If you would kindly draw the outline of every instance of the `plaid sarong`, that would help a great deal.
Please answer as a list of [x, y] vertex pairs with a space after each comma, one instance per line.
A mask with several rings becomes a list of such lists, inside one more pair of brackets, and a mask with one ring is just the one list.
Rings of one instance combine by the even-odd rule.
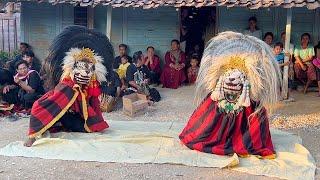
[[80, 86], [76, 84], [70, 79], [65, 79], [56, 86], [54, 90], [49, 91], [34, 103], [31, 112], [30, 122], [29, 129], [29, 137], [33, 138], [42, 134], [56, 123], [68, 110], [72, 110], [73, 112], [80, 113], [82, 118], [85, 122], [84, 127], [87, 132], [96, 132], [101, 131], [109, 127], [107, 123], [104, 120], [102, 114], [100, 110], [100, 103], [97, 97], [88, 95]]

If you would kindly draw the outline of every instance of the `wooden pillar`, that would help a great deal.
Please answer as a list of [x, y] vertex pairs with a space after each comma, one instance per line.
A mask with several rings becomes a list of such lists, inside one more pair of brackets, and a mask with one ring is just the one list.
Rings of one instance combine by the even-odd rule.
[[[288, 8], [287, 11], [286, 29], [286, 33], [285, 46], [285, 52], [290, 52], [290, 43], [291, 29], [292, 13], [292, 9], [290, 8]], [[284, 66], [283, 73], [282, 93], [282, 97], [285, 99], [288, 99], [288, 69], [289, 69], [288, 65], [286, 66]], [[285, 58], [284, 62], [288, 62], [289, 61], [289, 57], [285, 56]]]
[[111, 43], [111, 37], [112, 21], [112, 7], [110, 4], [107, 8], [107, 17], [106, 30], [106, 34], [110, 41]]
[[87, 25], [89, 29], [93, 29], [94, 27], [94, 8], [90, 7], [88, 7], [87, 12], [88, 12], [87, 17], [88, 21]]

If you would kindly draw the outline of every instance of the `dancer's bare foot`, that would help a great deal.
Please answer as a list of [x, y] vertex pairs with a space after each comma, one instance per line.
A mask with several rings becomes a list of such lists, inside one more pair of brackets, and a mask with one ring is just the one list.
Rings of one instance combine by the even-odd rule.
[[24, 144], [24, 146], [29, 147], [31, 147], [36, 140], [35, 138], [28, 138], [28, 139]]

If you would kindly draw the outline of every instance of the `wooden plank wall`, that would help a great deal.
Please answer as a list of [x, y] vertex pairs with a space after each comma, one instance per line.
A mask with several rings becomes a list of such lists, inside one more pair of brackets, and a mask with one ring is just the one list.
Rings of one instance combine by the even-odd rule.
[[[112, 11], [112, 18], [111, 41], [113, 45], [115, 51], [115, 55], [118, 55], [117, 49], [119, 44], [124, 43], [128, 45], [129, 49], [129, 55], [132, 55], [136, 51], [140, 50], [144, 52], [148, 46], [154, 46], [158, 55], [162, 58], [167, 50], [169, 50], [170, 46], [170, 41], [173, 39], [178, 39], [179, 37], [178, 24], [179, 26], [178, 17], [178, 13], [174, 8], [166, 7], [161, 8], [145, 10], [141, 8], [114, 8]], [[106, 34], [106, 20], [107, 8], [104, 6], [97, 6], [95, 9], [95, 22], [94, 27], [100, 31]]]
[[23, 15], [21, 26], [23, 28], [22, 37], [23, 41], [28, 43], [32, 46], [34, 51], [36, 55], [40, 60], [44, 60], [48, 53], [48, 49], [53, 38], [66, 26], [73, 24], [73, 6], [69, 5], [64, 5], [58, 4], [60, 5], [52, 6], [51, 4], [45, 3], [38, 4], [36, 3], [23, 2], [22, 7], [22, 17]]
[[170, 40], [179, 38], [179, 33], [178, 29], [179, 25], [178, 18], [178, 13], [175, 8], [163, 7], [165, 8], [150, 9], [146, 10], [138, 8], [137, 9], [129, 8], [126, 9], [126, 14], [125, 31], [127, 31], [127, 36], [123, 38], [125, 42], [129, 45], [131, 53], [140, 50], [144, 52], [149, 45], [154, 46], [158, 55], [163, 58], [166, 51], [170, 49]]
[[8, 14], [0, 13], [0, 50], [8, 52], [13, 52], [18, 49], [20, 40], [20, 13]]
[[[221, 32], [227, 30], [231, 30], [241, 32], [247, 27], [247, 21], [250, 16], [256, 16], [258, 20], [258, 26], [262, 31], [263, 34], [270, 31], [274, 33], [275, 37], [275, 42], [280, 40], [280, 36], [281, 32], [285, 31], [286, 19], [286, 9], [280, 8], [268, 8], [264, 9], [252, 10], [244, 8], [231, 8], [219, 7], [218, 10], [219, 10], [218, 31]], [[292, 35], [291, 39], [294, 44], [298, 44], [300, 40], [300, 35], [305, 32], [310, 33], [312, 36], [313, 45], [314, 44], [319, 41], [320, 24], [319, 19], [319, 10], [309, 10], [306, 8], [293, 8], [292, 27]]]

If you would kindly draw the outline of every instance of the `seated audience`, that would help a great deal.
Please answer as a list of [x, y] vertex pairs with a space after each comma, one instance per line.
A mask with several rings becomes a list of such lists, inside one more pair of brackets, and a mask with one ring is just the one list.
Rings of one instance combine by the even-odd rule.
[[313, 63], [316, 67], [317, 80], [318, 84], [318, 97], [320, 97], [320, 41], [317, 46], [315, 48], [316, 52], [316, 56], [313, 60]]
[[274, 48], [273, 48], [276, 60], [278, 63], [281, 69], [282, 70], [284, 66], [290, 64], [288, 63], [284, 63], [285, 53], [284, 55], [283, 48], [283, 44], [280, 42], [279, 42], [275, 44]]
[[200, 60], [202, 56], [202, 51], [199, 44], [196, 44], [193, 48], [188, 54], [188, 57], [191, 61], [192, 56], [195, 55], [199, 57]]
[[117, 72], [121, 81], [121, 90], [123, 90], [126, 88], [125, 84], [126, 86], [125, 80], [127, 69], [130, 64], [128, 61], [128, 60], [127, 56], [122, 56], [121, 59], [121, 63], [118, 69], [117, 68]]
[[9, 70], [2, 68], [0, 68], [0, 91], [1, 97], [2, 99], [2, 94], [4, 87], [8, 86], [6, 85], [10, 85], [14, 84], [14, 81], [13, 76]]
[[202, 51], [203, 53], [202, 47], [201, 49], [199, 44], [201, 43], [197, 44], [194, 46], [192, 51], [188, 52], [186, 59], [185, 65], [186, 63], [185, 71], [186, 69], [186, 73], [187, 75], [187, 71], [190, 66], [190, 62], [193, 56], [197, 56], [199, 61], [199, 63], [202, 57]]
[[[290, 41], [289, 48], [288, 52], [285, 53], [288, 53], [292, 56], [294, 52], [294, 46]], [[286, 32], [282, 32], [281, 35], [281, 41], [284, 47], [285, 44], [286, 38]]]
[[8, 85], [3, 88], [3, 94], [5, 94], [3, 98], [3, 100], [9, 103], [10, 104], [16, 104], [20, 105], [25, 109], [30, 109], [32, 106], [34, 102], [40, 95], [44, 93], [44, 90], [41, 83], [39, 73], [34, 70], [27, 69], [29, 65], [28, 62], [22, 60], [22, 61], [17, 62], [16, 67], [16, 71], [18, 72], [14, 77], [14, 79], [15, 85]]
[[147, 49], [147, 55], [144, 60], [144, 63], [148, 68], [150, 72], [150, 78], [151, 84], [160, 84], [161, 67], [160, 66], [160, 59], [156, 54], [155, 56], [154, 47], [150, 46]]
[[[305, 33], [301, 35], [301, 44], [297, 47], [295, 48], [294, 52], [295, 62], [294, 67], [296, 75], [296, 76], [301, 82], [305, 84], [304, 93], [306, 93], [308, 87], [311, 83], [311, 82], [316, 80], [316, 74], [315, 69], [312, 63], [311, 62], [315, 54], [314, 49], [309, 43], [310, 41], [310, 34], [306, 33]], [[304, 80], [307, 79], [307, 81]]]
[[171, 50], [166, 53], [165, 56], [165, 65], [160, 79], [162, 84], [163, 84], [163, 87], [168, 88], [177, 89], [186, 79], [184, 68], [185, 68], [185, 63], [186, 57], [184, 52], [180, 50], [180, 44], [178, 40], [172, 40], [171, 43]]
[[27, 43], [21, 42], [19, 48], [19, 54], [15, 56], [15, 58], [11, 61], [10, 62], [9, 66], [9, 70], [11, 73], [12, 74], [16, 74], [16, 70], [15, 66], [18, 61], [23, 60], [22, 57], [23, 59], [23, 55], [26, 51], [31, 50], [31, 46]]
[[120, 91], [121, 85], [121, 81], [118, 75], [115, 71], [110, 71], [106, 78], [107, 80], [105, 83], [107, 84], [101, 84], [102, 92], [105, 93], [100, 98], [101, 104], [100, 104], [102, 112], [103, 111], [109, 112], [113, 111], [114, 107], [116, 104], [117, 100], [120, 96], [121, 90]]
[[3, 94], [2, 94], [4, 87], [8, 86], [6, 85], [10, 85], [14, 84], [13, 76], [8, 69], [0, 68], [0, 100], [0, 116], [6, 116], [11, 114], [10, 110], [14, 107], [12, 105], [12, 107], [7, 103], [3, 101]]
[[39, 73], [41, 68], [41, 64], [40, 62], [35, 56], [33, 52], [34, 51], [29, 50], [25, 51], [22, 55], [22, 60], [27, 61], [29, 64], [29, 68], [30, 70], [34, 70], [38, 72]]
[[7, 85], [15, 84], [14, 83], [13, 76], [9, 70], [2, 68], [0, 68], [0, 86], [1, 90]]
[[156, 102], [160, 101], [161, 97], [159, 93], [155, 88], [151, 88], [149, 87], [150, 77], [150, 72], [147, 67], [143, 63], [143, 59], [144, 61], [143, 55], [141, 51], [139, 51], [134, 53], [133, 58], [133, 63], [128, 67], [126, 75], [126, 79], [129, 86], [129, 87], [125, 93], [126, 94], [130, 94], [135, 92], [146, 95], [149, 100]]
[[264, 42], [270, 46], [271, 47], [272, 47], [274, 36], [272, 32], [267, 32], [266, 34], [265, 32], [264, 39], [263, 37]]
[[198, 56], [194, 56], [196, 55], [192, 56], [190, 63], [191, 66], [189, 67], [187, 71], [188, 71], [187, 73], [188, 77], [188, 81], [190, 84], [194, 84], [196, 81], [199, 69], [198, 63], [199, 65], [199, 60]]
[[132, 59], [129, 55], [128, 57], [127, 50], [127, 45], [123, 44], [120, 44], [119, 47], [118, 52], [119, 50], [119, 56], [116, 57], [113, 63], [113, 69], [118, 69], [118, 67], [119, 67], [121, 63], [121, 59], [123, 56], [127, 56], [128, 62], [131, 63], [132, 61]]
[[127, 81], [129, 87], [128, 90], [129, 93], [125, 93], [128, 94], [130, 94], [134, 92], [137, 92], [149, 95], [147, 89], [146, 90], [146, 85], [148, 85], [150, 81], [150, 72], [147, 67], [143, 64], [143, 55], [141, 51], [139, 51], [134, 53], [133, 60], [131, 64], [129, 66], [126, 73], [126, 83]]

